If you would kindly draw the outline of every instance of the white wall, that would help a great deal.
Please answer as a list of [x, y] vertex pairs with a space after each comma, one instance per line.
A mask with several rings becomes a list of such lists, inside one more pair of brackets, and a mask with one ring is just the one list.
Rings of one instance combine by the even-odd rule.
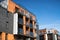
[[15, 13], [13, 19], [13, 34], [17, 34], [18, 32], [18, 13]]

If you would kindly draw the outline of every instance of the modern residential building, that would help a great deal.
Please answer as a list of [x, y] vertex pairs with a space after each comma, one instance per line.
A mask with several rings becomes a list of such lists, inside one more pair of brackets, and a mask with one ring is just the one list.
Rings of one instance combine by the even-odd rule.
[[60, 32], [58, 32], [57, 37], [58, 40], [60, 40]]
[[42, 40], [57, 40], [57, 35], [58, 31], [54, 29], [43, 29], [39, 30], [39, 39]]
[[57, 40], [60, 40], [60, 35], [59, 34], [57, 38], [59, 39]]
[[18, 5], [14, 2], [11, 0], [2, 0], [4, 1], [0, 1], [0, 40], [37, 40], [38, 38], [37, 37], [38, 33], [37, 35], [37, 30], [38, 28], [37, 27], [36, 16], [32, 13], [19, 5]]

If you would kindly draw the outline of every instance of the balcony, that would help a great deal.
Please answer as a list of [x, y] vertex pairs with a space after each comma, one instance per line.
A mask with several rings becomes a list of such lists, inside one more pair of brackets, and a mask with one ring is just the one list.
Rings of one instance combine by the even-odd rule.
[[31, 22], [30, 24], [30, 28], [33, 28], [33, 26]]
[[18, 19], [18, 23], [23, 25], [23, 20], [24, 19], [20, 18]]
[[38, 37], [36, 36], [39, 34], [35, 33], [34, 37]]
[[32, 38], [34, 34], [32, 33], [34, 32], [30, 32], [30, 35]]
[[37, 21], [35, 20], [37, 19], [33, 18], [34, 21]]
[[27, 21], [26, 26], [29, 27], [29, 23]]
[[38, 26], [34, 25], [34, 28], [37, 29], [37, 27]]
[[24, 13], [22, 12], [17, 12], [21, 15], [24, 15]]
[[30, 18], [30, 16], [28, 12], [26, 15], [27, 18]]
[[30, 20], [33, 20], [32, 17], [33, 16], [30, 16]]
[[18, 14], [23, 16], [24, 14], [24, 13], [19, 11], [19, 8], [16, 8], [15, 12], [19, 13]]
[[23, 29], [21, 28], [18, 29], [18, 34], [23, 34]]
[[26, 35], [29, 36], [30, 35], [29, 32], [30, 31], [26, 31]]

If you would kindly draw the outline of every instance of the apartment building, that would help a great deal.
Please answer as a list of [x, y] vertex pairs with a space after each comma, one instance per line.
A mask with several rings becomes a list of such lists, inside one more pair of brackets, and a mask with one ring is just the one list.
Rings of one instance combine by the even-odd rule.
[[37, 31], [38, 27], [36, 26], [37, 24], [36, 20], [36, 16], [32, 13], [24, 8], [18, 5], [14, 2], [11, 0], [2, 0], [4, 1], [0, 1], [0, 40], [37, 40], [37, 34], [38, 36]]
[[58, 32], [57, 37], [58, 40], [60, 40], [60, 32]]
[[60, 35], [59, 34], [57, 38], [59, 39], [57, 40], [60, 40]]
[[39, 39], [42, 40], [57, 40], [57, 35], [58, 31], [54, 29], [43, 29], [39, 30]]

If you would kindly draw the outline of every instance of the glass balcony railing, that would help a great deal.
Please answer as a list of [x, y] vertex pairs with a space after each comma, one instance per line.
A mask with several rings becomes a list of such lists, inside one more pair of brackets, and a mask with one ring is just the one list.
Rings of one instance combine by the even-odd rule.
[[33, 28], [33, 26], [30, 22], [30, 28]]
[[22, 15], [24, 15], [24, 13], [22, 12], [19, 13]]
[[37, 29], [36, 25], [34, 25], [34, 28]]
[[36, 19], [34, 18], [32, 19], [36, 21]]
[[29, 36], [29, 31], [26, 31], [26, 35]]
[[33, 37], [33, 32], [30, 32], [30, 36]]
[[30, 16], [28, 12], [26, 15], [27, 18], [30, 18]]
[[35, 33], [34, 37], [37, 37], [37, 33]]
[[23, 24], [23, 19], [21, 18], [19, 18], [18, 21], [19, 24]]
[[18, 12], [19, 14], [24, 15], [24, 11], [22, 10]]
[[18, 34], [23, 34], [23, 29], [19, 28], [18, 30]]
[[15, 11], [19, 13], [19, 15], [22, 15], [23, 17], [24, 13], [19, 11], [19, 9], [15, 9], [17, 10]]
[[33, 20], [32, 17], [33, 16], [30, 16], [30, 20]]
[[29, 27], [29, 23], [27, 21], [26, 26]]

